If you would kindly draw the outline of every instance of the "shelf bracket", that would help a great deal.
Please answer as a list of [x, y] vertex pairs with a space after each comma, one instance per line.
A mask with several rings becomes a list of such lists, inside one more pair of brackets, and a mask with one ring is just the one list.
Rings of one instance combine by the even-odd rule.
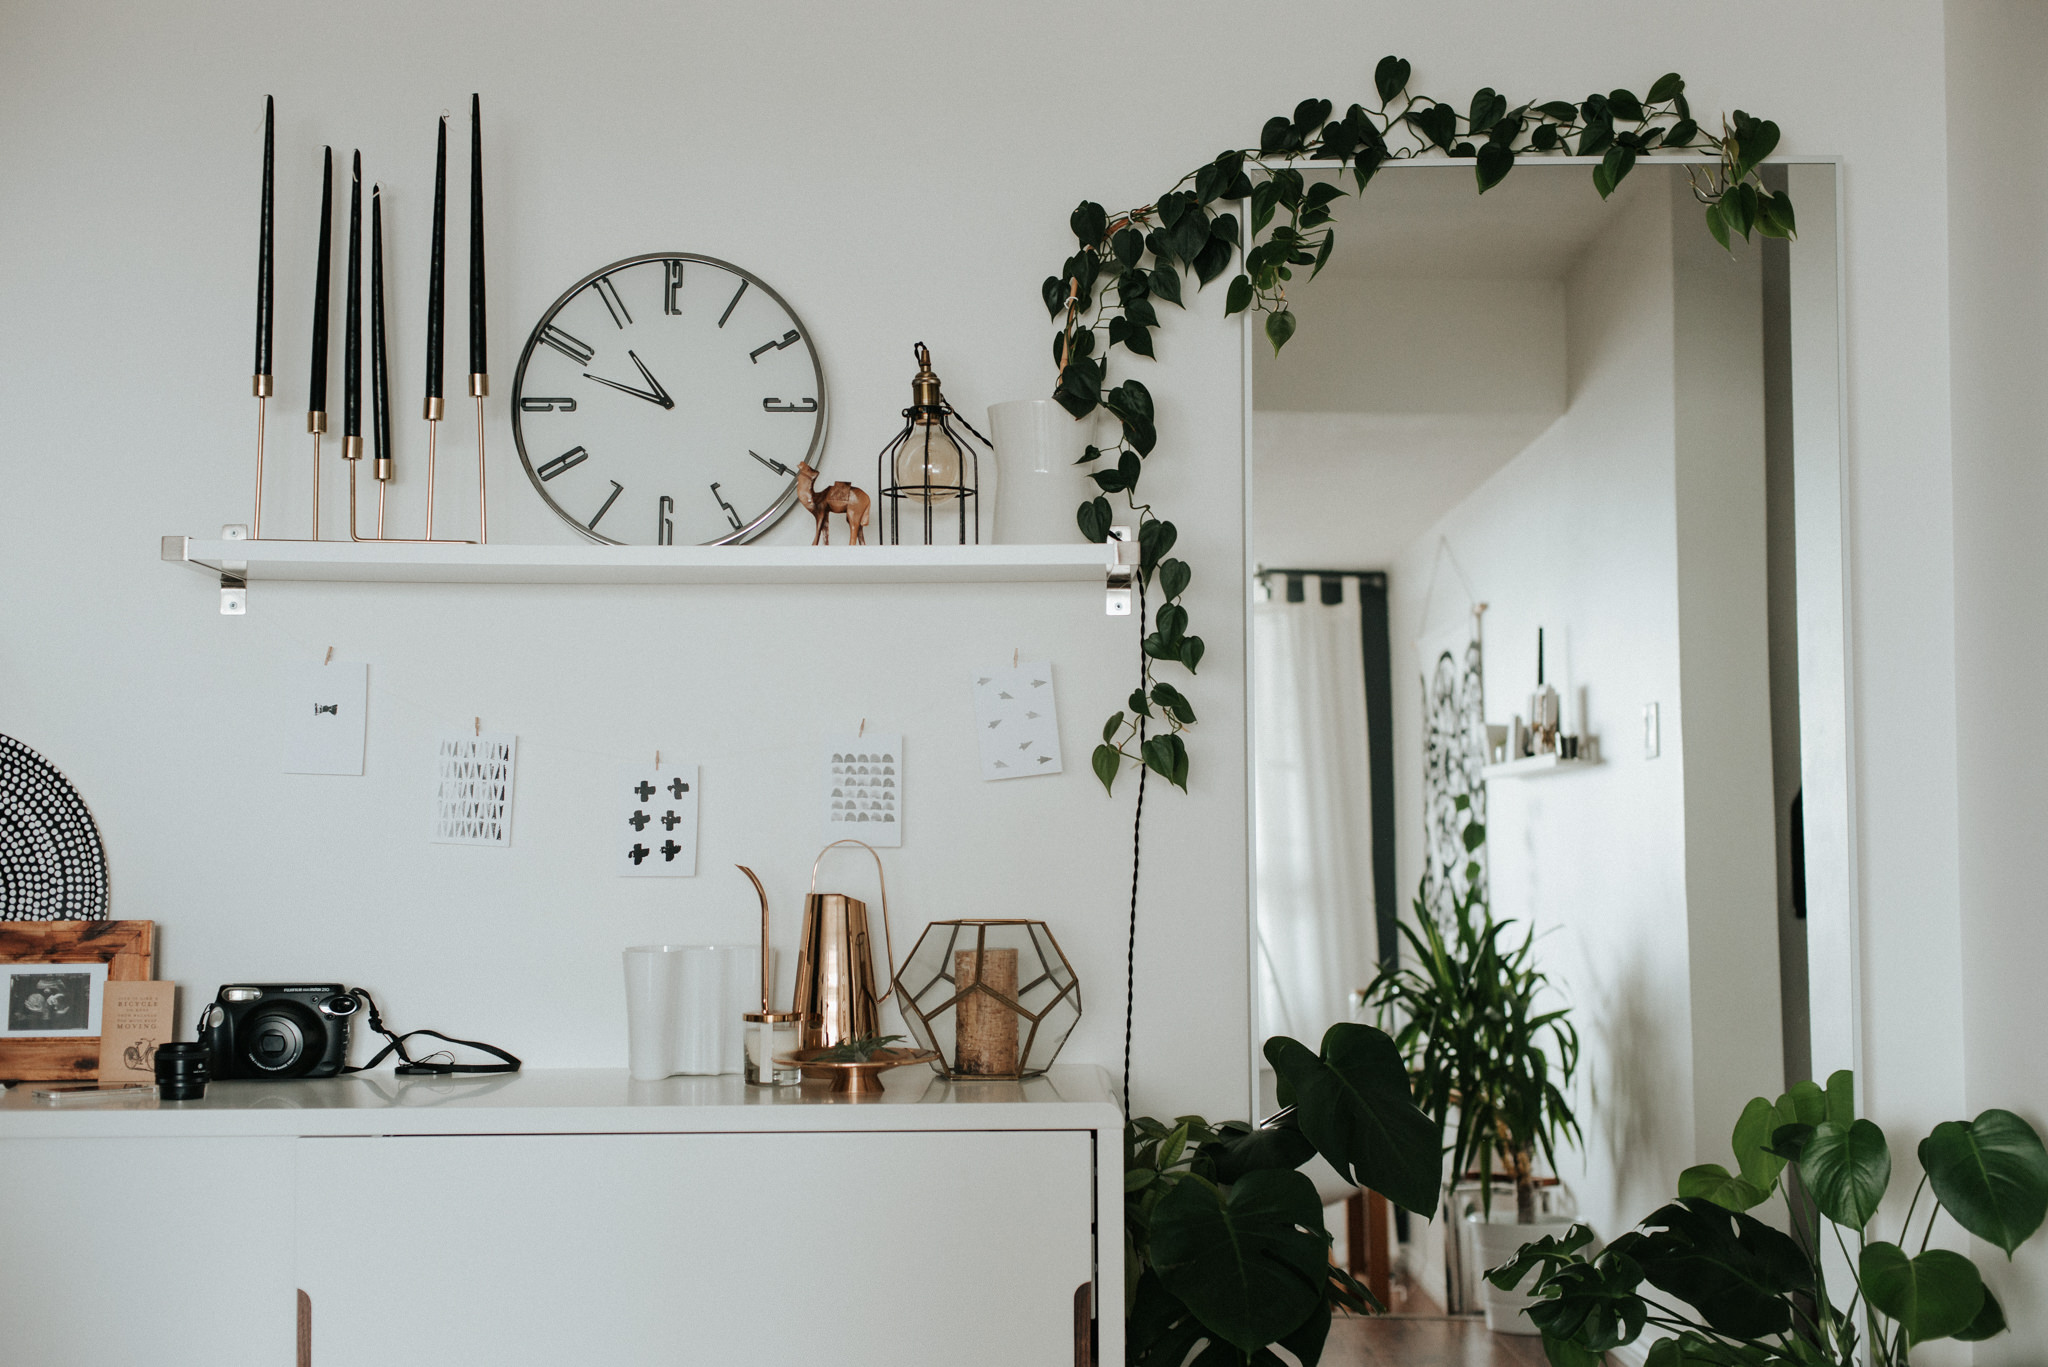
[[1114, 555], [1107, 569], [1105, 611], [1108, 616], [1128, 616], [1132, 614], [1132, 591], [1135, 577], [1140, 565], [1141, 548], [1134, 540], [1130, 526], [1118, 525], [1110, 528], [1107, 544]]
[[[247, 615], [247, 561], [223, 560], [221, 564], [220, 585], [220, 615]], [[222, 539], [230, 541], [249, 539], [249, 528], [242, 524], [229, 524], [222, 527]]]

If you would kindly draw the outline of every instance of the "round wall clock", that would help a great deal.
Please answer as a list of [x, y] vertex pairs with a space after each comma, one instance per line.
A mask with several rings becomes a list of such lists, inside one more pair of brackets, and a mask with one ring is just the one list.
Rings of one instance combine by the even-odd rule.
[[513, 431], [522, 461], [537, 491], [554, 511], [587, 538], [609, 544], [720, 544], [746, 541], [768, 527], [795, 502], [798, 463], [818, 465], [828, 419], [822, 370], [803, 324], [780, 296], [756, 276], [726, 262], [687, 253], [653, 253], [606, 265], [568, 289], [541, 317], [522, 351], [512, 391]]

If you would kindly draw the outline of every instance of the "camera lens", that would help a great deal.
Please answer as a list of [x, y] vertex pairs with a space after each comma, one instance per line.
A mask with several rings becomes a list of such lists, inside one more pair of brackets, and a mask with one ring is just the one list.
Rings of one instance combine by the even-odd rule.
[[155, 1053], [154, 1066], [161, 1100], [195, 1100], [203, 1097], [210, 1073], [209, 1056], [204, 1045], [196, 1042], [173, 1042], [159, 1045]]
[[296, 1002], [275, 1001], [250, 1014], [239, 1033], [239, 1042], [243, 1058], [260, 1073], [278, 1077], [295, 1077], [303, 1075], [319, 1062], [319, 1047], [325, 1033], [318, 1020], [308, 1008]]

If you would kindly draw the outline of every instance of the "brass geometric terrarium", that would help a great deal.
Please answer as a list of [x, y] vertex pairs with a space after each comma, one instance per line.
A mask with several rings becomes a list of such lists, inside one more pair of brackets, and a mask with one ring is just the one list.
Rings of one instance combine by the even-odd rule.
[[926, 927], [895, 979], [904, 1016], [919, 1045], [939, 1053], [932, 1067], [947, 1079], [1018, 1079], [1039, 1076], [1049, 1067], [1082, 1014], [1078, 978], [1044, 922], [1031, 920], [970, 920], [938, 921]]

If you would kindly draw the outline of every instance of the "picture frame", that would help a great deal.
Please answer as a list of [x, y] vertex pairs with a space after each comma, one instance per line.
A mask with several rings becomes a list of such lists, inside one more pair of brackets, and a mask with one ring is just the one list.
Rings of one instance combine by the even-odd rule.
[[[96, 1081], [100, 1043], [97, 1025], [105, 982], [147, 981], [153, 977], [154, 929], [153, 921], [55, 921], [47, 922], [0, 922], [0, 1081]], [[39, 1019], [52, 1025], [47, 1034], [32, 1034]]]

